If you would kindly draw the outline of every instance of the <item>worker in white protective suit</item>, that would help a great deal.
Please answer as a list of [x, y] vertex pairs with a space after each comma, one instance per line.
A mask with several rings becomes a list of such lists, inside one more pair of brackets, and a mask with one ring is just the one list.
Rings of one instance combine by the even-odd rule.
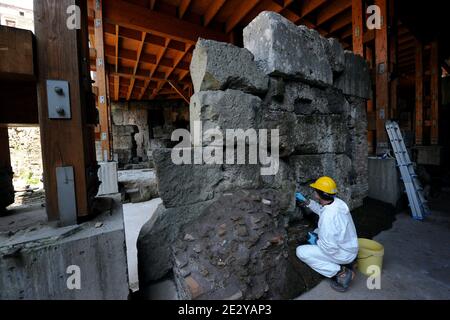
[[355, 226], [348, 207], [346, 203], [340, 199], [336, 197], [337, 191], [337, 187], [335, 181], [329, 177], [321, 177], [314, 183], [310, 185], [314, 190], [314, 196], [317, 201], [307, 199], [300, 193], [296, 193], [296, 199], [302, 206], [306, 206], [319, 216], [318, 227], [314, 232], [309, 234], [308, 245], [302, 245], [296, 248], [296, 253], [297, 257], [317, 272], [326, 277], [331, 278], [331, 287], [339, 292], [343, 292], [347, 290], [355, 275], [352, 269], [345, 265], [350, 265], [356, 258], [358, 251], [358, 241]]

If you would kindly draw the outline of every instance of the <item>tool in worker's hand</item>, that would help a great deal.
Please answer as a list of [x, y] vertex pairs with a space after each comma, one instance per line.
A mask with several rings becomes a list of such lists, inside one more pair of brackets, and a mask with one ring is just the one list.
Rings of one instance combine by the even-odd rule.
[[317, 243], [318, 238], [318, 234], [314, 232], [308, 232], [308, 235], [307, 242], [312, 245], [316, 245]]

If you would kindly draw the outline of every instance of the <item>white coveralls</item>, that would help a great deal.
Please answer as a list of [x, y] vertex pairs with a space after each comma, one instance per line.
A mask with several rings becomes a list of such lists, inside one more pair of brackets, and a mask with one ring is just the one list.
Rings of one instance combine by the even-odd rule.
[[356, 231], [349, 209], [345, 202], [336, 197], [332, 203], [323, 207], [315, 201], [311, 200], [308, 206], [312, 211], [319, 215], [318, 229], [314, 230], [318, 235], [317, 245], [304, 245], [297, 247], [296, 252], [297, 257], [316, 271], [326, 277], [330, 278], [336, 275], [341, 269], [340, 265], [344, 265], [353, 262], [357, 255], [358, 251], [358, 243]]

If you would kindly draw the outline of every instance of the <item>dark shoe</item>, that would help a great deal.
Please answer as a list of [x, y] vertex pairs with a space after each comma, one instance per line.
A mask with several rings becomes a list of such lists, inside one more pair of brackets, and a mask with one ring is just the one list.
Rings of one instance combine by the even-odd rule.
[[334, 277], [332, 279], [330, 286], [335, 290], [339, 292], [346, 292], [351, 282], [354, 278], [355, 277], [355, 273], [351, 270], [345, 267], [342, 267], [342, 270]]

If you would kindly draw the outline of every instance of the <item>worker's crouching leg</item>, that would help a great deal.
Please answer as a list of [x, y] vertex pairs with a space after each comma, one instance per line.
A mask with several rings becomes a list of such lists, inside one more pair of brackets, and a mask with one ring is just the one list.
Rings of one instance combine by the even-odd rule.
[[296, 248], [296, 254], [298, 258], [309, 266], [314, 270], [324, 276], [330, 278], [336, 275], [340, 271], [341, 267], [337, 264], [333, 262], [331, 258], [326, 255], [317, 245], [303, 245]]

